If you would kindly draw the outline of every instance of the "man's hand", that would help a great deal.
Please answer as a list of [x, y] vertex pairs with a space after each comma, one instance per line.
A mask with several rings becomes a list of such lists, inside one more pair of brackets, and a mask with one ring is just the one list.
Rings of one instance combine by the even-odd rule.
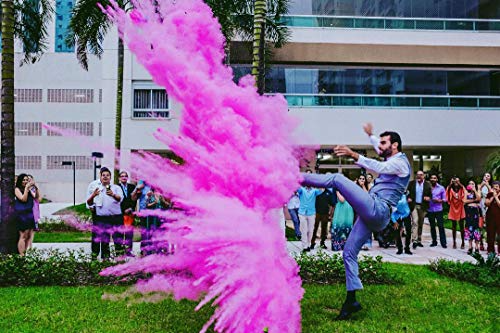
[[374, 135], [373, 134], [373, 125], [371, 123], [367, 123], [363, 125], [363, 129], [368, 136]]
[[100, 192], [99, 188], [96, 188], [91, 195], [92, 197], [93, 198], [94, 198], [100, 194]]
[[431, 199], [429, 196], [425, 196], [423, 197], [424, 201], [425, 201], [429, 202]]
[[412, 199], [408, 197], [407, 200], [408, 203], [411, 203], [412, 201]]
[[334, 152], [336, 155], [337, 156], [346, 156], [354, 158], [354, 159], [356, 162], [359, 158], [359, 154], [353, 151], [347, 146], [341, 145], [339, 145], [334, 148]]

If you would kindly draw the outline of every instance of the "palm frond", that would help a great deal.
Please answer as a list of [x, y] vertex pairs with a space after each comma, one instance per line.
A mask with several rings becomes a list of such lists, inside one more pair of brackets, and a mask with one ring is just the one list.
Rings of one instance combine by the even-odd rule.
[[23, 1], [15, 1], [14, 6], [15, 19], [14, 32], [16, 37], [21, 40], [24, 50], [24, 57], [21, 64], [32, 62], [33, 63], [37, 61], [47, 49], [48, 45], [48, 26], [52, 19], [54, 11], [50, 0], [25, 0]]
[[103, 52], [102, 44], [105, 36], [111, 26], [111, 22], [108, 18], [100, 9], [97, 5], [99, 3], [106, 7], [109, 3], [109, 0], [79, 0], [73, 9], [67, 37], [65, 41], [68, 47], [76, 47], [76, 53], [78, 61], [84, 69], [88, 70], [88, 53], [93, 54], [100, 58]]

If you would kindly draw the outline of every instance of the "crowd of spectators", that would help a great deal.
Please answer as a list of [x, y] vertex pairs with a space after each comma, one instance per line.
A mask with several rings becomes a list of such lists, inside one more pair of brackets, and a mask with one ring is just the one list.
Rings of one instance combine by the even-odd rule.
[[[439, 174], [431, 172], [427, 174], [420, 170], [415, 173], [415, 179], [409, 183], [407, 190], [393, 210], [389, 227], [372, 235], [367, 239], [363, 249], [368, 251], [372, 246], [372, 240], [377, 241], [379, 246], [385, 248], [395, 245], [398, 254], [411, 254], [422, 246], [422, 233], [425, 217], [429, 222], [431, 238], [430, 248], [439, 245], [443, 248], [448, 248], [445, 224], [446, 218], [451, 221], [453, 249], [457, 249], [457, 226], [461, 237], [460, 249], [464, 249], [468, 241], [467, 253], [485, 251], [489, 254], [495, 254], [495, 244], [497, 244], [497, 251], [500, 255], [499, 239], [500, 235], [500, 181], [492, 181], [490, 173], [485, 173], [480, 184], [476, 184], [472, 177], [464, 186], [456, 175], [452, 177], [446, 188], [440, 184]], [[294, 226], [296, 239], [301, 241], [303, 252], [308, 252], [315, 248], [318, 230], [321, 226], [320, 248], [326, 249], [327, 230], [331, 231], [331, 251], [342, 251], [356, 220], [356, 213], [342, 195], [333, 188], [317, 189], [301, 186], [292, 196], [286, 205]], [[374, 177], [370, 174], [363, 174], [352, 180], [366, 192], [373, 186]], [[486, 238], [487, 246], [483, 245]]]

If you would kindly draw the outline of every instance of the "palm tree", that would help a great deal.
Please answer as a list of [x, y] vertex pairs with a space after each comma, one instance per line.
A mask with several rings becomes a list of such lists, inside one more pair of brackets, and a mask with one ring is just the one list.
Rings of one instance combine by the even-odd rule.
[[[76, 44], [76, 53], [78, 61], [85, 70], [88, 70], [88, 53], [101, 57], [103, 53], [102, 43], [112, 24], [111, 20], [101, 10], [98, 6], [98, 3], [105, 7], [109, 5], [109, 0], [79, 0], [73, 9], [66, 42], [69, 47], [74, 47]], [[123, 85], [124, 47], [122, 39], [118, 37], [117, 44], [117, 55], [118, 59], [117, 72], [116, 105], [115, 128], [115, 152], [119, 153], [121, 146], [122, 108], [123, 100]], [[131, 2], [127, 0], [117, 0], [119, 7], [125, 10], [129, 10], [133, 8]], [[118, 184], [119, 166], [119, 162], [115, 155], [114, 168], [114, 182]]]
[[1, 179], [0, 184], [0, 253], [17, 253], [17, 233], [13, 215], [15, 163], [14, 108], [14, 38], [18, 38], [23, 43], [24, 53], [22, 63], [35, 63], [46, 50], [48, 41], [47, 26], [52, 17], [53, 9], [49, 0], [2, 0], [0, 14], [2, 38], [2, 62], [1, 79], [2, 83], [1, 100], [1, 132], [0, 175]]
[[264, 59], [265, 31], [266, 25], [265, 19], [267, 11], [267, 0], [255, 0], [254, 9], [254, 18], [253, 37], [252, 60], [252, 74], [255, 78], [256, 83], [258, 91], [258, 93], [262, 95], [264, 92], [265, 85], [264, 80]]
[[485, 168], [486, 171], [490, 172], [492, 177], [496, 180], [500, 180], [500, 150], [490, 154], [487, 158]]
[[[265, 89], [265, 75], [268, 63], [272, 56], [271, 45], [276, 48], [280, 48], [289, 40], [290, 32], [283, 22], [282, 16], [287, 14], [290, 0], [206, 0], [221, 25], [222, 31], [227, 41], [231, 41], [237, 34], [247, 41], [252, 41], [253, 50], [252, 73], [256, 78], [256, 82], [259, 93], [263, 94]], [[226, 43], [226, 63], [230, 63], [230, 42]]]
[[245, 10], [241, 13], [237, 15], [238, 20], [238, 32], [242, 35], [244, 39], [252, 41], [252, 75], [255, 76], [258, 93], [263, 94], [265, 90], [265, 77], [269, 62], [272, 57], [272, 50], [271, 45], [275, 48], [280, 48], [290, 39], [290, 32], [283, 22], [282, 17], [288, 13], [290, 0], [247, 0]]

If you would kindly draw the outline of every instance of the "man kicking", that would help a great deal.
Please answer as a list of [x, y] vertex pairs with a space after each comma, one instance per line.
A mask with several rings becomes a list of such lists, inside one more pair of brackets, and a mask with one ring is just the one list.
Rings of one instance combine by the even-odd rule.
[[368, 134], [370, 140], [379, 156], [385, 161], [379, 161], [365, 157], [353, 151], [348, 146], [335, 146], [334, 153], [338, 156], [347, 156], [353, 158], [358, 165], [379, 175], [370, 191], [366, 192], [352, 181], [341, 174], [302, 174], [303, 178], [302, 185], [323, 188], [334, 188], [342, 194], [357, 213], [358, 217], [348, 238], [343, 253], [343, 257], [346, 274], [346, 281], [347, 297], [337, 318], [339, 320], [348, 319], [352, 313], [359, 311], [362, 307], [355, 297], [355, 291], [364, 288], [359, 277], [357, 257], [363, 245], [373, 231], [381, 231], [388, 225], [393, 207], [397, 206], [398, 201], [407, 188], [411, 173], [411, 168], [406, 155], [402, 153], [402, 142], [398, 133], [387, 131], [382, 133], [379, 138], [373, 135], [373, 126], [368, 123], [363, 126], [364, 131]]

